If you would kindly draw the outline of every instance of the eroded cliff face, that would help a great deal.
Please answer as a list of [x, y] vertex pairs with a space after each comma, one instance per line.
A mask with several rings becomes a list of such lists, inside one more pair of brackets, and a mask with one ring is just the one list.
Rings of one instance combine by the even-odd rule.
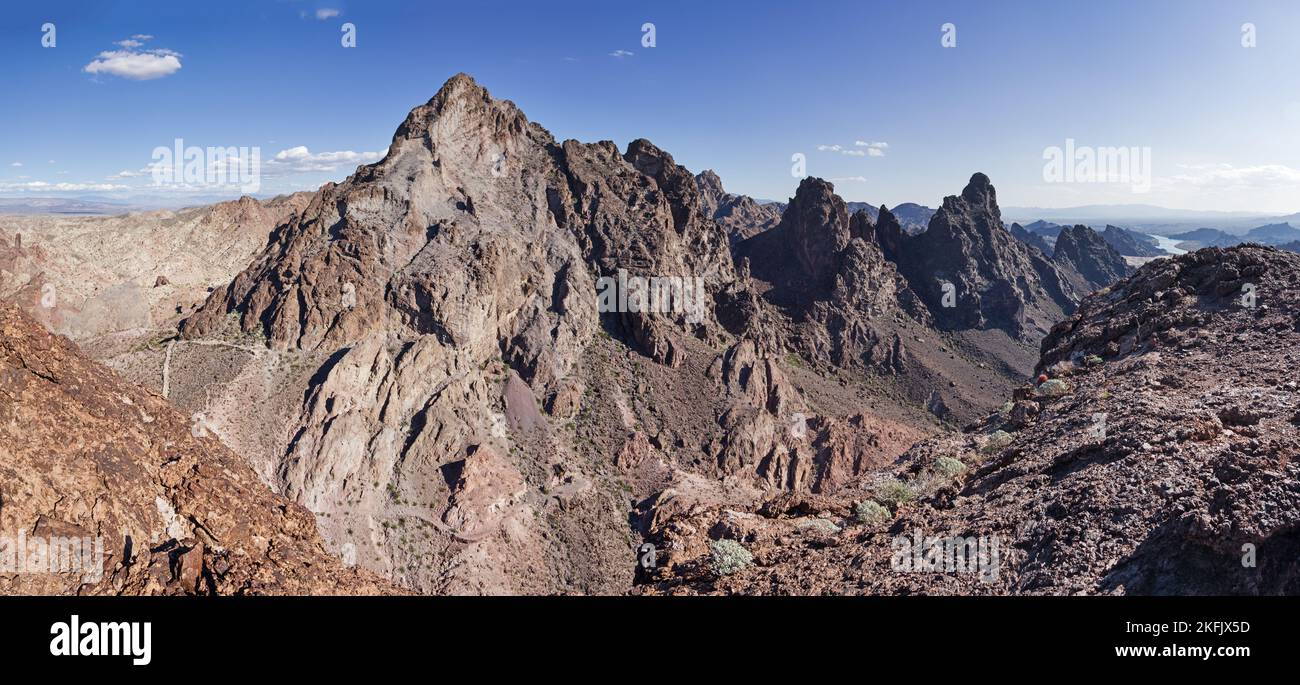
[[[269, 492], [245, 462], [156, 395], [125, 382], [113, 372], [87, 359], [68, 339], [50, 334], [36, 321], [13, 305], [0, 304], [0, 530], [8, 543], [5, 555], [27, 554], [26, 572], [0, 571], [0, 594], [190, 594], [213, 595], [274, 594], [365, 594], [394, 592], [394, 587], [367, 572], [347, 568], [325, 550], [312, 515], [301, 506]], [[37, 570], [39, 563], [56, 564], [54, 573]]]

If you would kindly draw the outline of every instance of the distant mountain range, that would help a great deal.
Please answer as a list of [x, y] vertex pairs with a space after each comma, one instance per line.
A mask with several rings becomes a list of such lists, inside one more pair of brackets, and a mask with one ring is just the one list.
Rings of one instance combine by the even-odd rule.
[[1252, 228], [1243, 235], [1232, 234], [1215, 228], [1201, 228], [1168, 236], [1172, 239], [1180, 241], [1179, 245], [1185, 249], [1193, 249], [1212, 246], [1225, 247], [1248, 243], [1272, 246], [1280, 246], [1300, 240], [1300, 231], [1287, 222], [1262, 225]]
[[0, 214], [15, 215], [79, 214], [88, 215], [110, 215], [127, 213], [137, 208], [127, 204], [102, 201], [59, 198], [0, 198]]
[[[904, 232], [913, 235], [924, 232], [928, 226], [931, 219], [937, 211], [933, 208], [909, 202], [900, 204], [895, 207], [889, 208], [894, 216], [899, 222]], [[873, 221], [878, 220], [880, 206], [862, 202], [845, 202], [850, 214], [861, 210], [866, 211]]]

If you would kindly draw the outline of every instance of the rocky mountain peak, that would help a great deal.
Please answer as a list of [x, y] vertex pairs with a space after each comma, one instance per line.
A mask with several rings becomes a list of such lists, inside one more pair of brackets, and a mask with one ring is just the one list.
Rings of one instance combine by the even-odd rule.
[[876, 240], [886, 258], [897, 262], [905, 235], [898, 218], [886, 206], [882, 205], [879, 210], [875, 224], [875, 232]]
[[700, 199], [700, 206], [705, 216], [713, 218], [727, 233], [730, 243], [734, 244], [775, 227], [781, 219], [783, 209], [775, 203], [762, 204], [747, 196], [727, 193], [719, 176], [713, 170], [706, 170], [695, 176]]
[[707, 169], [696, 175], [696, 181], [703, 197], [711, 198], [715, 204], [727, 195], [721, 179], [716, 172], [710, 169]]
[[1101, 235], [1084, 225], [1076, 225], [1062, 230], [1058, 236], [1054, 248], [1052, 259], [1058, 264], [1079, 274], [1083, 280], [1075, 285], [1086, 292], [1103, 288], [1128, 274], [1131, 270], [1124, 259]]
[[1013, 237], [1003, 226], [994, 188], [986, 175], [976, 172], [960, 196], [947, 196], [932, 218], [926, 231], [906, 240], [899, 254], [899, 268], [939, 321], [951, 328], [999, 328], [1019, 338], [1035, 340], [1077, 302], [1077, 296], [1054, 264]]
[[849, 216], [844, 201], [835, 194], [833, 184], [819, 178], [807, 177], [800, 184], [784, 215], [779, 227], [805, 277], [816, 280], [833, 273], [836, 267], [835, 257], [847, 246], [851, 237]]
[[987, 210], [997, 210], [996, 192], [988, 176], [980, 172], [976, 172], [971, 177], [967, 185], [962, 192], [961, 197], [969, 203], [973, 205], [981, 206]]

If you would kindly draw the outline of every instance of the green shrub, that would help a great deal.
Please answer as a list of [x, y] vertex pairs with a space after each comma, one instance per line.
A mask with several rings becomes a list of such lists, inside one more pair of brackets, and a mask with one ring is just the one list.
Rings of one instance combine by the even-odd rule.
[[981, 448], [981, 452], [988, 453], [999, 451], [1008, 446], [1014, 439], [1012, 435], [1002, 430], [998, 430], [990, 434]]
[[861, 524], [874, 526], [882, 525], [892, 519], [892, 515], [888, 509], [875, 501], [867, 500], [856, 505], [854, 510], [856, 518]]
[[1040, 384], [1036, 391], [1038, 395], [1046, 397], [1059, 397], [1069, 393], [1069, 388], [1064, 380], [1053, 378], [1045, 381]]
[[882, 503], [894, 509], [904, 503], [912, 501], [916, 496], [915, 490], [909, 485], [899, 480], [891, 480], [878, 486], [875, 491], [875, 497]]
[[711, 544], [711, 568], [718, 576], [725, 576], [742, 570], [753, 563], [753, 556], [745, 547], [736, 541], [724, 539], [716, 541]]
[[936, 460], [933, 468], [936, 473], [946, 477], [952, 477], [961, 473], [967, 467], [959, 460], [949, 456], [943, 456]]
[[824, 518], [817, 517], [817, 518], [806, 519], [800, 522], [797, 527], [800, 531], [813, 530], [825, 534], [834, 534], [840, 532], [841, 528], [833, 522]]

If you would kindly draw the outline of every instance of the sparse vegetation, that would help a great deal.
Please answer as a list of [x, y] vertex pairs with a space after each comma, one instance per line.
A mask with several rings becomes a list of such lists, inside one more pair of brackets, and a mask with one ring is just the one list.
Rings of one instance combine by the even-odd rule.
[[1059, 397], [1069, 393], [1069, 388], [1065, 381], [1054, 378], [1041, 382], [1036, 391], [1038, 395], [1046, 397]]
[[999, 451], [1003, 449], [1012, 443], [1014, 439], [1012, 435], [1002, 430], [997, 430], [988, 436], [981, 448], [981, 452], [987, 454]]
[[733, 540], [722, 539], [712, 543], [710, 552], [711, 556], [710, 568], [719, 576], [723, 576], [738, 572], [753, 564], [753, 556], [743, 545]]
[[916, 496], [916, 491], [912, 486], [900, 480], [895, 479], [881, 484], [875, 489], [875, 496], [877, 500], [892, 509], [897, 509], [900, 505], [912, 501]]
[[802, 531], [814, 530], [819, 533], [828, 534], [834, 534], [840, 532], [841, 528], [833, 522], [828, 519], [817, 517], [806, 519], [798, 523], [798, 529]]
[[948, 456], [942, 456], [936, 460], [933, 467], [935, 472], [942, 476], [951, 478], [961, 473], [966, 468], [965, 464], [958, 459]]
[[854, 509], [855, 517], [859, 523], [873, 526], [882, 525], [892, 519], [892, 515], [888, 509], [875, 501], [867, 500], [856, 505]]

